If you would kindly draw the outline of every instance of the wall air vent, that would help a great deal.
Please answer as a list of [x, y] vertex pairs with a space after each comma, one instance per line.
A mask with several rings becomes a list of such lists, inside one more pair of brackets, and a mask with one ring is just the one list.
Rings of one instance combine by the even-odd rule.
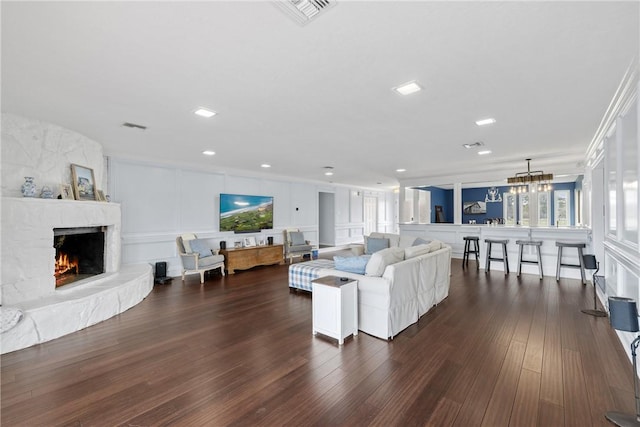
[[126, 122], [121, 125], [124, 127], [125, 127], [142, 130], [146, 130], [148, 128], [145, 126], [136, 124], [134, 123]]
[[315, 19], [329, 9], [336, 5], [336, 0], [278, 0], [272, 3], [283, 11], [297, 23], [300, 25], [305, 25], [310, 21]]

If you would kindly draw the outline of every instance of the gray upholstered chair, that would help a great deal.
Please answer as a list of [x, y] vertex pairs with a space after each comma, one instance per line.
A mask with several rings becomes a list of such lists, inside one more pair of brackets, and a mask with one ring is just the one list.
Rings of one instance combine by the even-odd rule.
[[176, 242], [179, 254], [182, 264], [182, 278], [183, 282], [186, 274], [200, 273], [201, 283], [204, 283], [204, 272], [220, 268], [222, 276], [225, 276], [224, 255], [218, 255], [218, 251], [210, 248], [203, 239], [199, 239], [193, 234], [188, 235], [184, 235], [176, 237]]
[[307, 254], [311, 257], [313, 248], [309, 241], [305, 240], [303, 232], [299, 231], [299, 229], [289, 229], [284, 231], [284, 241], [285, 259], [289, 258], [289, 263], [292, 263], [294, 257], [302, 257]]

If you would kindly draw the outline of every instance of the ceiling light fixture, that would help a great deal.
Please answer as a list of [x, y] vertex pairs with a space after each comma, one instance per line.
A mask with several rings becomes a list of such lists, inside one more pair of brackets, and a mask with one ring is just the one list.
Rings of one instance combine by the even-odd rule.
[[269, 168], [272, 166], [269, 164], [265, 164], [267, 163], [263, 164], [260, 166], [263, 168]]
[[400, 169], [396, 169], [396, 172], [403, 173], [401, 172], [406, 172], [406, 169], [402, 168], [398, 168]]
[[395, 91], [403, 95], [408, 95], [422, 90], [422, 88], [418, 82], [414, 80], [403, 84], [392, 89]]
[[479, 120], [474, 123], [479, 126], [483, 126], [493, 124], [497, 121], [493, 118], [489, 118], [485, 119]]
[[485, 155], [490, 154], [493, 152], [490, 150], [481, 150], [483, 151], [478, 151], [477, 155]]
[[[553, 174], [546, 174], [542, 171], [530, 171], [530, 163], [531, 159], [527, 159], [527, 171], [525, 172], [517, 173], [512, 177], [507, 178], [507, 183], [515, 186], [509, 190], [513, 193], [520, 193], [530, 191], [535, 192], [536, 187], [538, 191], [548, 191], [552, 189], [551, 182], [553, 179]], [[521, 187], [516, 188], [519, 184]]]
[[208, 118], [212, 117], [218, 113], [215, 112], [202, 107], [194, 111], [194, 115], [195, 114], [202, 117]]
[[215, 152], [210, 150], [206, 150], [201, 153], [208, 156], [212, 156], [215, 155]]
[[328, 176], [332, 176], [334, 174], [333, 171], [334, 168], [331, 166], [326, 166], [322, 169], [325, 169], [324, 175]]

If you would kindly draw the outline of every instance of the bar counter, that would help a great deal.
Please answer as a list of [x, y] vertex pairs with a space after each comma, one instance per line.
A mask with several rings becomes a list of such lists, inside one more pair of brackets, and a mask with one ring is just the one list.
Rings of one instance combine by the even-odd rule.
[[[519, 247], [516, 243], [517, 240], [538, 240], [542, 241], [541, 251], [544, 276], [555, 276], [556, 272], [557, 256], [558, 249], [555, 245], [555, 241], [578, 241], [586, 243], [585, 254], [593, 253], [591, 230], [586, 227], [540, 227], [473, 224], [399, 224], [400, 234], [417, 236], [430, 240], [437, 239], [450, 245], [453, 250], [452, 256], [456, 258], [462, 258], [464, 249], [464, 236], [476, 236], [480, 238], [480, 268], [485, 269], [486, 246], [485, 239], [508, 239], [507, 251], [510, 271], [515, 275], [517, 271]], [[577, 250], [566, 248], [563, 252], [563, 263], [579, 264]], [[561, 272], [561, 277], [580, 279], [580, 269], [562, 267]], [[523, 259], [536, 259], [536, 248], [532, 246], [524, 246]], [[538, 266], [534, 264], [522, 264], [522, 274], [538, 274]], [[505, 271], [501, 262], [492, 262], [491, 270]], [[501, 256], [502, 248], [498, 245], [493, 245], [492, 256]], [[475, 268], [475, 259], [472, 253], [469, 264], [469, 268]], [[587, 280], [591, 277], [591, 271], [586, 271]]]

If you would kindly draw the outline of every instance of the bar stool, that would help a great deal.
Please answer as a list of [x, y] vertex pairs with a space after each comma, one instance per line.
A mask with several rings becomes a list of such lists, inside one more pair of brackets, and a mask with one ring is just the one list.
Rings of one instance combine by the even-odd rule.
[[480, 251], [479, 250], [479, 237], [475, 236], [466, 236], [462, 238], [465, 242], [465, 245], [464, 249], [462, 267], [468, 267], [468, 263], [470, 254], [475, 254], [476, 264], [478, 270], [479, 268], [479, 259], [478, 261]]
[[[542, 241], [524, 240], [517, 240], [516, 242], [519, 246], [519, 253], [518, 268], [517, 277], [520, 277], [521, 273], [521, 267], [523, 263], [534, 264], [538, 264], [539, 274], [540, 281], [543, 279], [543, 271], [541, 255], [541, 250], [540, 248], [543, 243]], [[536, 246], [537, 252], [537, 260], [523, 260], [523, 246]]]
[[[586, 284], [585, 273], [585, 269], [583, 257], [583, 250], [586, 246], [586, 243], [582, 242], [560, 241], [556, 241], [556, 245], [558, 248], [557, 269], [556, 274], [556, 280], [559, 281], [560, 279], [560, 273], [561, 267], [579, 268], [581, 273], [582, 284]], [[578, 254], [579, 264], [570, 264], [562, 262], [562, 256], [563, 248], [577, 248]]]
[[[496, 239], [484, 239], [487, 244], [486, 260], [485, 267], [485, 272], [490, 271], [490, 261], [496, 261], [503, 262], [505, 269], [505, 275], [509, 274], [509, 268], [507, 250], [507, 243], [510, 241], [507, 239], [502, 240]], [[491, 250], [492, 244], [498, 244], [502, 245], [502, 258], [492, 257], [491, 254]]]

